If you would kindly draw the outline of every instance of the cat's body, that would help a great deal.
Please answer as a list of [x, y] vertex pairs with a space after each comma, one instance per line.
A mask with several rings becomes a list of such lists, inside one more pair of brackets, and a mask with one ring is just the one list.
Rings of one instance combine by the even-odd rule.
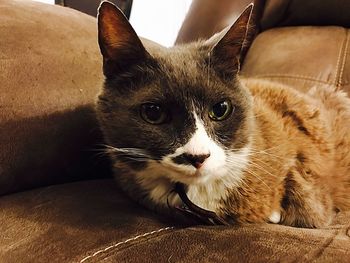
[[142, 44], [130, 26], [109, 3], [101, 5], [99, 20], [99, 41], [104, 58], [105, 86], [99, 98], [97, 110], [101, 125], [113, 159], [118, 183], [132, 198], [152, 208], [165, 209], [178, 205], [182, 202], [173, 190], [176, 182], [185, 184], [188, 198], [198, 206], [214, 212], [221, 218], [229, 218], [238, 223], [268, 221], [296, 226], [320, 227], [330, 223], [336, 211], [350, 209], [350, 122], [350, 100], [343, 92], [316, 87], [305, 94], [289, 87], [259, 80], [239, 79], [237, 75], [239, 63], [236, 59], [246, 37], [249, 11], [245, 12], [230, 30], [210, 40], [167, 49], [151, 43]]

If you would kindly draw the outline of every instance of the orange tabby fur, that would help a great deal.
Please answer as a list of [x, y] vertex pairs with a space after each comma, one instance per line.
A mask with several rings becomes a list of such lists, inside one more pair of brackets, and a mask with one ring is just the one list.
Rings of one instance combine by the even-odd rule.
[[350, 209], [350, 135], [349, 131], [350, 127], [350, 100], [344, 92], [328, 88], [315, 87], [305, 94], [289, 87], [270, 82], [244, 78], [243, 83], [250, 91], [253, 96], [253, 109], [255, 117], [256, 131], [253, 136], [252, 151], [250, 158], [250, 164], [245, 172], [241, 188], [232, 190], [221, 211], [224, 214], [239, 215], [238, 222], [265, 222], [274, 211], [281, 214], [281, 223], [289, 225], [309, 227], [321, 227], [329, 224], [337, 211]]

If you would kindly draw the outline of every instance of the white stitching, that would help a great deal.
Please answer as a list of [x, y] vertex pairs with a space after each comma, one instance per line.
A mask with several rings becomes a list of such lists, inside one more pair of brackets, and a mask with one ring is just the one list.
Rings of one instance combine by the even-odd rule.
[[103, 249], [97, 251], [93, 253], [93, 254], [86, 257], [81, 260], [80, 259], [80, 263], [84, 262], [89, 259], [96, 256], [97, 255], [104, 252], [117, 247], [123, 244], [125, 244], [131, 241], [137, 240], [137, 239], [151, 235], [162, 232], [163, 231], [169, 230], [175, 228], [173, 227], [166, 227], [153, 231], [149, 232], [133, 237], [126, 240], [107, 247]]
[[340, 90], [339, 89], [343, 83], [342, 80], [344, 70], [346, 62], [346, 58], [349, 44], [349, 38], [348, 29], [346, 32], [346, 42], [343, 59], [342, 65], [340, 71], [337, 82], [336, 86], [336, 90]]
[[[344, 47], [346, 44], [347, 38], [346, 35], [341, 45], [340, 50], [338, 55], [337, 64], [335, 71], [334, 85], [336, 87], [338, 83], [337, 84], [338, 80], [339, 69], [341, 62], [341, 60], [343, 52]], [[345, 29], [344, 28], [345, 32], [346, 33], [347, 33]]]

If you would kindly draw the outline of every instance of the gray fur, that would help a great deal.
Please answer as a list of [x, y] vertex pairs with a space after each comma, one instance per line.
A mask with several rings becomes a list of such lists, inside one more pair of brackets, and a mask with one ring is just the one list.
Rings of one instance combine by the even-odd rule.
[[[101, 93], [98, 98], [97, 105], [98, 116], [107, 144], [116, 150], [110, 152], [116, 166], [116, 176], [122, 188], [134, 199], [152, 206], [148, 197], [148, 189], [144, 189], [137, 183], [136, 174], [146, 168], [150, 162], [159, 162], [163, 157], [172, 153], [178, 148], [186, 144], [195, 132], [195, 122], [193, 112], [201, 119], [210, 138], [223, 148], [232, 151], [238, 151], [247, 145], [250, 131], [251, 100], [248, 91], [240, 85], [237, 75], [239, 68], [239, 53], [244, 42], [245, 28], [237, 28], [238, 32], [227, 30], [207, 41], [201, 41], [185, 45], [166, 48], [145, 40], [141, 43], [132, 29], [115, 10], [107, 10], [111, 7], [105, 5], [106, 10], [104, 16], [109, 16], [108, 12], [115, 12], [117, 30], [121, 31], [126, 39], [117, 43], [105, 32], [109, 27], [105, 27], [103, 17], [99, 14], [99, 42], [104, 59], [104, 70], [106, 77]], [[170, 117], [168, 122], [157, 125], [147, 123], [140, 115], [140, 108], [143, 103], [156, 103], [165, 107]], [[235, 108], [234, 112], [223, 121], [214, 121], [207, 116], [211, 107], [223, 100], [229, 100]], [[227, 45], [229, 39], [225, 39], [227, 32], [240, 34], [231, 46]], [[164, 178], [158, 178], [159, 182], [171, 186], [173, 182], [164, 182]], [[237, 52], [227, 57], [227, 52]], [[130, 47], [132, 41], [137, 43]]]

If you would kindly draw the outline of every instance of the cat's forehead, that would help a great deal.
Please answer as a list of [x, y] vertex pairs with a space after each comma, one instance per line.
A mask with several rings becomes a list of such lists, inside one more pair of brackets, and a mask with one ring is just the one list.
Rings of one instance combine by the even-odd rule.
[[[124, 81], [117, 83], [107, 81], [107, 86], [118, 89], [126, 92], [119, 92], [115, 99], [124, 104], [138, 104], [144, 102], [150, 102], [179, 103], [188, 107], [192, 104], [212, 104], [227, 98], [233, 98], [238, 102], [243, 96], [238, 81], [233, 80], [228, 83], [220, 79], [210, 64], [210, 48], [200, 43], [195, 43], [182, 46], [177, 46], [170, 48], [164, 48], [157, 46], [154, 48], [146, 48], [154, 60], [156, 66], [152, 67], [145, 66], [136, 68], [143, 77], [131, 72]], [[130, 89], [123, 89], [122, 86], [129, 86], [130, 79], [134, 88]], [[128, 96], [128, 100], [124, 99]]]
[[164, 49], [158, 50], [154, 54], [154, 58], [157, 60], [158, 64], [165, 75], [166, 76], [171, 79], [191, 82], [197, 81], [201, 81], [204, 76], [203, 73], [209, 74], [210, 72], [208, 70], [211, 65], [207, 63], [210, 61], [210, 49], [204, 46], [197, 43], [187, 45], [179, 46], [175, 46], [171, 48]]
[[143, 93], [147, 96], [149, 94], [157, 94], [167, 96], [175, 96], [179, 98], [183, 96], [187, 97], [190, 96], [192, 97], [196, 95], [202, 98], [211, 97], [224, 96], [234, 91], [235, 82], [231, 82], [229, 85], [221, 80], [210, 66], [210, 54], [209, 49], [203, 48], [197, 44], [198, 45], [191, 45], [175, 47], [159, 51], [158, 49], [156, 53], [151, 54], [157, 62], [158, 67], [155, 74], [153, 76], [153, 80], [143, 87], [141, 82], [141, 86], [138, 92]]
[[181, 102], [181, 104], [198, 104], [214, 103], [221, 99], [233, 97], [238, 97], [233, 87], [231, 90], [227, 85], [216, 80], [216, 78], [211, 75], [205, 77], [204, 73], [197, 76], [189, 70], [185, 68], [176, 69], [171, 66], [169, 67], [164, 66], [159, 74], [151, 81], [146, 84], [141, 84], [135, 91], [132, 97], [134, 97], [136, 101], [156, 101], [163, 102], [161, 101], [170, 102]]

